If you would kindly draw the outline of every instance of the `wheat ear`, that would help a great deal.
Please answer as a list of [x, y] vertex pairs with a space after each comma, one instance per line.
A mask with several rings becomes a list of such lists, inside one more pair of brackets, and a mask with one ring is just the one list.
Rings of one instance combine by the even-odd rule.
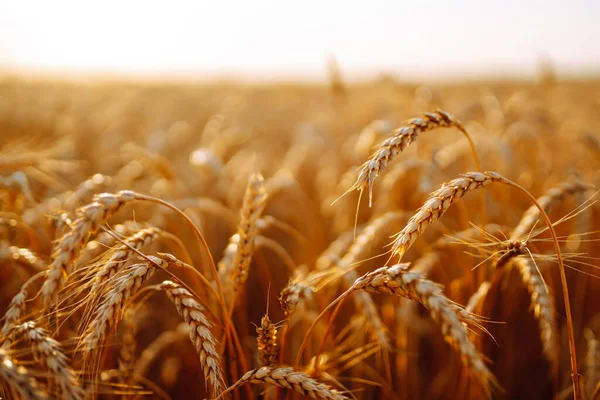
[[486, 366], [481, 355], [470, 340], [468, 331], [465, 325], [469, 324], [479, 326], [479, 319], [450, 300], [443, 295], [441, 286], [429, 280], [425, 279], [423, 275], [408, 270], [409, 264], [397, 264], [390, 267], [383, 267], [368, 273], [357, 280], [351, 290], [362, 290], [373, 293], [387, 293], [407, 298], [418, 302], [428, 309], [434, 321], [441, 325], [442, 333], [446, 341], [459, 352], [466, 367], [481, 384], [486, 393], [490, 395], [492, 387], [499, 388], [498, 383], [493, 375]]
[[280, 293], [278, 300], [286, 318], [290, 316], [296, 307], [302, 297], [310, 297], [313, 291], [313, 288], [305, 283], [300, 279], [295, 279], [288, 282], [288, 283]]
[[[593, 188], [594, 186], [577, 180], [573, 180], [562, 183], [550, 189], [542, 196], [537, 199], [538, 203], [544, 210], [547, 213], [558, 203], [562, 201], [566, 198], [575, 194], [584, 192]], [[520, 221], [511, 234], [509, 241], [523, 240], [534, 227], [540, 216], [540, 210], [534, 205], [525, 211]]]
[[25, 310], [25, 302], [28, 294], [26, 289], [27, 285], [23, 284], [19, 292], [13, 297], [3, 317], [4, 319], [4, 323], [0, 332], [1, 343], [3, 347], [9, 343], [10, 343], [10, 339], [8, 335], [21, 318], [21, 317]]
[[103, 194], [97, 195], [92, 203], [77, 210], [77, 218], [72, 224], [72, 229], [61, 238], [55, 247], [52, 256], [53, 260], [48, 269], [48, 274], [41, 291], [41, 298], [46, 308], [57, 300], [59, 291], [64, 284], [69, 273], [81, 250], [92, 234], [96, 232], [103, 223], [114, 214], [125, 204], [135, 199], [135, 193], [128, 191], [122, 191], [116, 194]]
[[[359, 171], [358, 178], [350, 190], [358, 190], [362, 191], [367, 188], [369, 192], [369, 204], [371, 207], [372, 201], [372, 196], [373, 184], [378, 175], [395, 156], [401, 153], [417, 138], [419, 134], [438, 128], [445, 127], [455, 127], [466, 135], [473, 148], [470, 138], [463, 125], [457, 118], [446, 112], [438, 109], [434, 112], [424, 113], [421, 118], [415, 118], [407, 121], [406, 125], [395, 130], [389, 138], [379, 144], [377, 148], [368, 161], [363, 164]], [[477, 167], [479, 170], [479, 162], [477, 161]]]
[[310, 377], [305, 373], [296, 371], [290, 367], [272, 367], [267, 366], [249, 371], [242, 376], [236, 383], [231, 386], [219, 396], [215, 400], [222, 398], [228, 392], [247, 383], [258, 384], [269, 384], [294, 391], [304, 396], [316, 399], [343, 400], [348, 398], [345, 395], [325, 384], [321, 383]]
[[335, 264], [339, 263], [343, 254], [347, 252], [355, 240], [355, 236], [362, 231], [362, 227], [357, 227], [356, 231], [351, 229], [342, 233], [333, 241], [329, 245], [318, 257], [315, 264], [317, 270], [322, 271], [327, 270]]
[[109, 256], [103, 263], [102, 267], [94, 276], [93, 283], [91, 291], [92, 295], [96, 296], [100, 295], [102, 288], [110, 278], [114, 276], [134, 253], [134, 249], [139, 250], [156, 240], [161, 235], [161, 230], [154, 227], [140, 229], [140, 230], [124, 239], [122, 244], [110, 252]]
[[267, 193], [265, 186], [264, 179], [259, 173], [255, 173], [250, 176], [247, 188], [244, 197], [241, 213], [241, 217], [237, 233], [238, 237], [237, 249], [232, 261], [232, 277], [234, 291], [244, 284], [247, 278], [251, 260], [254, 249], [254, 243], [258, 233], [258, 227], [257, 223], [266, 205]]
[[25, 399], [48, 399], [49, 395], [25, 367], [20, 365], [15, 364], [12, 358], [2, 349], [0, 349], [0, 376], [10, 387], [16, 391]]
[[130, 384], [136, 359], [137, 340], [136, 339], [137, 329], [136, 310], [133, 308], [128, 308], [124, 314], [122, 326], [123, 330], [119, 354], [118, 367], [118, 372], [119, 382], [124, 385]]
[[33, 225], [43, 221], [43, 217], [52, 213], [60, 209], [71, 211], [87, 197], [94, 193], [102, 192], [111, 182], [111, 177], [95, 173], [92, 177], [80, 183], [75, 190], [68, 191], [58, 196], [53, 196], [32, 208], [25, 211], [23, 218], [28, 224]]
[[262, 366], [271, 366], [276, 364], [278, 355], [277, 346], [277, 326], [272, 322], [266, 313], [261, 320], [261, 325], [256, 329], [257, 335], [257, 346], [259, 354], [259, 358]]
[[200, 359], [206, 381], [211, 384], [215, 394], [219, 393], [223, 390], [224, 384], [221, 361], [220, 357], [216, 349], [217, 342], [210, 330], [213, 325], [208, 319], [204, 313], [204, 309], [194, 295], [177, 283], [170, 281], [164, 281], [158, 287], [159, 290], [163, 290], [175, 305], [179, 314], [182, 318], [190, 327], [189, 336], [196, 349]]
[[478, 289], [469, 299], [465, 308], [465, 312], [473, 313], [478, 306], [484, 301], [486, 296], [488, 292], [491, 287], [491, 283], [489, 281], [485, 281], [480, 284]]
[[400, 259], [412, 245], [418, 237], [422, 234], [429, 224], [441, 218], [451, 205], [462, 198], [467, 194], [475, 190], [488, 185], [494, 182], [503, 182], [503, 178], [496, 172], [470, 172], [462, 175], [458, 178], [445, 183], [437, 190], [430, 194], [424, 204], [408, 222], [404, 229], [396, 235], [392, 248], [393, 253], [397, 255]]
[[[336, 264], [344, 270], [349, 270], [344, 275], [345, 281], [351, 286], [358, 277], [358, 273], [350, 269], [354, 263], [366, 257], [369, 251], [374, 247], [375, 239], [396, 222], [405, 215], [401, 212], [388, 212], [376, 218], [375, 218], [363, 227], [356, 239], [349, 247], [346, 252]], [[368, 317], [366, 323], [370, 325], [378, 341], [383, 348], [390, 349], [390, 344], [387, 335], [387, 330], [383, 322], [371, 297], [366, 293], [357, 293], [354, 298], [356, 306]]]
[[600, 381], [600, 344], [597, 337], [591, 329], [587, 328], [584, 330], [584, 334], [587, 344], [585, 381], [585, 391], [589, 398], [591, 398], [597, 385]]
[[42, 328], [37, 327], [33, 321], [28, 321], [16, 327], [12, 335], [22, 335], [30, 342], [35, 356], [47, 369], [51, 374], [51, 379], [55, 381], [58, 385], [63, 399], [74, 400], [83, 399], [84, 393], [78, 378], [71, 367], [69, 359], [66, 356], [60, 343], [50, 337], [48, 333]]
[[538, 321], [541, 341], [543, 346], [544, 354], [549, 361], [553, 362], [557, 361], [558, 349], [557, 338], [555, 332], [556, 328], [556, 324], [554, 312], [554, 301], [538, 269], [530, 257], [522, 256], [512, 258], [512, 262], [518, 270], [527, 289], [530, 294], [531, 302], [535, 317]]
[[9, 261], [9, 260], [23, 264], [33, 273], [44, 270], [47, 266], [40, 256], [36, 254], [28, 248], [22, 248], [15, 246], [10, 246], [6, 245], [6, 242], [0, 242], [0, 262]]
[[146, 262], [132, 265], [123, 270], [122, 274], [116, 277], [110, 288], [103, 297], [102, 302], [95, 314], [93, 319], [89, 325], [84, 336], [81, 341], [83, 348], [84, 356], [98, 349], [103, 342], [105, 337], [116, 324], [121, 320], [124, 307], [133, 294], [135, 294], [146, 281], [155, 273], [156, 269], [155, 265], [163, 265], [164, 261], [156, 257], [150, 256], [146, 256], [153, 262]]

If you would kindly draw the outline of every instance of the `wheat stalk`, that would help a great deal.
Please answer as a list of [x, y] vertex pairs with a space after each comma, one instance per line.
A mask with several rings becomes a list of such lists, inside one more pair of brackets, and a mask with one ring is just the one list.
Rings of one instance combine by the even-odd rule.
[[150, 368], [153, 362], [161, 352], [169, 346], [176, 342], [188, 338], [190, 329], [189, 326], [186, 322], [181, 322], [176, 329], [163, 332], [146, 347], [135, 361], [133, 372], [135, 376], [145, 376], [147, 372]]
[[[381, 319], [380, 315], [374, 302], [370, 295], [365, 292], [357, 292], [354, 298], [358, 310], [367, 317], [365, 323], [370, 326], [380, 346], [385, 349], [390, 349], [390, 345], [388, 337], [387, 329], [384, 322]], [[355, 270], [351, 270], [344, 275], [346, 282], [352, 285], [359, 277]]]

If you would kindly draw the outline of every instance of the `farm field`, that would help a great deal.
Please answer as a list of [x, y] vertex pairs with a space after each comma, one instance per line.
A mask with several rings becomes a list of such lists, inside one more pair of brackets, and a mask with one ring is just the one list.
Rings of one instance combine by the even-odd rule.
[[496, 81], [416, 85], [385, 78], [363, 83], [346, 83], [333, 73], [328, 84], [156, 83], [79, 83], [1, 78], [0, 89], [0, 398], [125, 399], [303, 399], [600, 399], [600, 208], [597, 203], [600, 171], [600, 79], [562, 80], [548, 73], [536, 81]]

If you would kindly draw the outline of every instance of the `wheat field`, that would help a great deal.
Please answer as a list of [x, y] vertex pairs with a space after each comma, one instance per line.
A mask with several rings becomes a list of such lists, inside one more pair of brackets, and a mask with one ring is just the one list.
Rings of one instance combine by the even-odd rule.
[[415, 85], [388, 78], [364, 83], [346, 83], [333, 73], [329, 84], [292, 84], [74, 83], [2, 78], [0, 91], [0, 399], [34, 399], [260, 399], [600, 399], [600, 261], [600, 207], [596, 204], [600, 173], [600, 80], [562, 80], [548, 74], [533, 82], [501, 81]]

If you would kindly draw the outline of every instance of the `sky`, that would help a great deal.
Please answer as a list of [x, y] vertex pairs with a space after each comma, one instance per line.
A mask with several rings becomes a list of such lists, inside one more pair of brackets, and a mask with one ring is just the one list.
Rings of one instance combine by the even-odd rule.
[[235, 77], [252, 79], [325, 78], [327, 58], [334, 56], [345, 76], [361, 78], [386, 73], [405, 77], [489, 75], [507, 74], [534, 75], [543, 59], [549, 59], [558, 71], [571, 74], [600, 72], [600, 1], [590, 0], [553, 1], [524, 0], [486, 1], [449, 0], [431, 1], [325, 1], [277, 1], [263, 0], [241, 1], [121, 1], [105, 0], [101, 2], [61, 0], [48, 1], [2, 0], [0, 4], [0, 69], [77, 75], [100, 74], [127, 76], [158, 76]]

